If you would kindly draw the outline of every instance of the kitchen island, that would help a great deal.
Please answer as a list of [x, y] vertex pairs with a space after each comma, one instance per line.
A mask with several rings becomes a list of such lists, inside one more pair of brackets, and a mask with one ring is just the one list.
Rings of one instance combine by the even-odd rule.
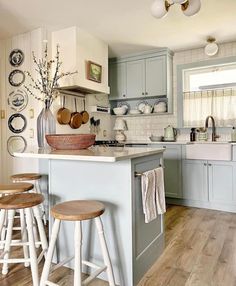
[[[28, 149], [23, 153], [14, 153], [16, 157], [38, 158], [48, 165], [49, 187], [49, 203], [50, 207], [59, 202], [70, 200], [89, 199], [102, 201], [106, 205], [106, 210], [102, 218], [104, 223], [105, 233], [111, 258], [114, 271], [116, 284], [123, 286], [135, 286], [145, 273], [162, 253], [164, 246], [164, 238], [163, 219], [162, 215], [153, 221], [147, 224], [144, 221], [141, 196], [141, 177], [135, 176], [135, 172], [140, 173], [144, 172], [162, 165], [162, 158], [164, 149], [156, 148], [101, 147], [96, 146], [85, 150], [79, 150], [73, 151]], [[83, 224], [83, 254], [85, 259], [101, 264], [102, 260], [101, 252], [98, 239], [95, 234], [91, 221]], [[73, 254], [73, 223], [67, 222], [62, 224], [57, 250], [57, 258], [61, 260]], [[73, 268], [73, 263], [67, 265]], [[106, 274], [100, 278], [106, 279]]]

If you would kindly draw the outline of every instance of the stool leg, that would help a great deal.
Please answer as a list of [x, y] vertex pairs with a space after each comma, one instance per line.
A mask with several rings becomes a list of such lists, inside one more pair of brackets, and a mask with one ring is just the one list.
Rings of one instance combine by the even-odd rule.
[[[33, 231], [35, 243], [37, 241], [38, 242], [39, 241], [38, 232], [35, 219], [34, 214], [31, 212], [33, 227]], [[41, 246], [38, 244], [37, 243], [36, 248], [38, 248]]]
[[[27, 241], [26, 226], [25, 222], [25, 218], [24, 209], [20, 209], [20, 216], [21, 232], [21, 238], [23, 243], [26, 243]], [[29, 258], [28, 247], [27, 245], [23, 245], [23, 248], [24, 258], [27, 259]], [[28, 262], [26, 262], [24, 263], [25, 267], [29, 267], [30, 263]]]
[[6, 237], [4, 250], [5, 254], [3, 259], [6, 260], [3, 264], [2, 273], [4, 275], [6, 275], [8, 272], [8, 265], [7, 261], [9, 258], [10, 251], [11, 247], [12, 233], [13, 223], [15, 214], [15, 210], [9, 210], [8, 213], [8, 221]]
[[39, 208], [40, 207], [37, 206], [33, 207], [34, 216], [35, 216], [38, 226], [39, 233], [41, 244], [42, 242], [42, 248], [45, 254], [45, 258], [46, 256], [46, 252], [48, 248], [48, 245], [46, 236], [43, 223], [42, 224], [42, 219], [40, 213]]
[[[43, 203], [39, 206], [41, 206], [42, 214], [42, 216], [44, 223], [45, 226], [47, 223], [46, 218], [46, 214], [44, 205]], [[42, 193], [38, 179], [36, 182], [35, 180], [35, 189], [36, 193], [41, 194], [42, 194]]]
[[111, 286], [115, 286], [114, 276], [112, 267], [110, 257], [109, 255], [107, 246], [104, 234], [103, 225], [100, 217], [96, 217], [95, 220], [96, 226], [98, 231], [100, 243], [103, 255], [104, 263], [107, 267], [107, 272], [109, 284]]
[[32, 217], [31, 208], [26, 208], [25, 211], [26, 215], [26, 219], [28, 236], [29, 243], [30, 261], [31, 269], [33, 284], [33, 286], [37, 286], [39, 285], [39, 281], [38, 268], [36, 251], [35, 244], [34, 236], [33, 231], [33, 224]]
[[74, 286], [81, 286], [82, 284], [82, 276], [81, 278], [82, 270], [82, 257], [81, 253], [82, 249], [82, 228], [81, 221], [76, 221], [75, 224], [74, 243], [75, 251], [74, 270]]
[[41, 277], [40, 286], [46, 286], [46, 281], [48, 280], [50, 269], [51, 264], [54, 251], [57, 237], [59, 232], [61, 221], [57, 219], [55, 219], [52, 229], [51, 237], [47, 254], [43, 269]]
[[[5, 239], [5, 227], [4, 223], [5, 225], [6, 214], [6, 210], [4, 209], [2, 209], [0, 213], [0, 230], [1, 240], [4, 241]], [[4, 248], [4, 244], [2, 242], [0, 245], [0, 249], [3, 249]]]

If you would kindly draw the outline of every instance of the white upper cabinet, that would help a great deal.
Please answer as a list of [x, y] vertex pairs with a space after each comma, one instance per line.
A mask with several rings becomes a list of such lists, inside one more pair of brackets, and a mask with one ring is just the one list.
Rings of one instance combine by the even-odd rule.
[[126, 97], [129, 98], [135, 98], [140, 97], [145, 95], [145, 64], [144, 60], [136, 60], [138, 61], [133, 61], [127, 62], [127, 93]]
[[[65, 88], [69, 90], [74, 90], [85, 89], [100, 93], [109, 93], [110, 91], [108, 84], [108, 45], [101, 40], [97, 38], [83, 30], [77, 27], [72, 27], [54, 32], [52, 34], [52, 54], [55, 55], [56, 53], [56, 46], [59, 45], [60, 49], [60, 59], [63, 63], [61, 69], [62, 72], [69, 72], [78, 71], [78, 73], [72, 76], [63, 77], [60, 81], [60, 87]], [[101, 66], [102, 68], [101, 78], [101, 82], [92, 81], [88, 79], [88, 61], [91, 61]]]
[[126, 63], [119, 63], [115, 64], [111, 64], [109, 67], [109, 74], [110, 90], [111, 96], [118, 99], [122, 99], [126, 98], [127, 94], [126, 83]]

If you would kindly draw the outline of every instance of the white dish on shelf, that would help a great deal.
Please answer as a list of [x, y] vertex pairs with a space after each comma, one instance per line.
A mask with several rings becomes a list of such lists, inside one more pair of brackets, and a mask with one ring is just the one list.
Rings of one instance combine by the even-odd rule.
[[148, 102], [144, 100], [140, 102], [137, 104], [137, 109], [142, 113], [144, 113], [145, 106], [148, 105]]
[[158, 136], [152, 135], [148, 138], [153, 142], [161, 142], [163, 138], [163, 136]]
[[115, 115], [125, 115], [127, 112], [127, 108], [124, 106], [120, 106], [122, 107], [117, 107], [113, 108], [113, 111]]
[[140, 110], [136, 109], [131, 109], [129, 112], [129, 114], [133, 115], [138, 114], [142, 113], [141, 112]]

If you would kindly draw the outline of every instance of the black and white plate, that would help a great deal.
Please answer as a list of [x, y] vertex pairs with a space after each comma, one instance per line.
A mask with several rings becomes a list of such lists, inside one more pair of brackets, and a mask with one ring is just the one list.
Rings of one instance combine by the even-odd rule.
[[9, 119], [8, 120], [8, 126], [10, 130], [14, 133], [20, 133], [24, 131], [27, 125], [27, 121], [24, 115], [23, 115], [19, 113], [14, 113], [16, 114], [11, 115]]
[[24, 137], [20, 136], [11, 136], [8, 138], [7, 145], [7, 149], [10, 155], [13, 156], [14, 152], [16, 152], [23, 153], [25, 150], [27, 146], [27, 143]]
[[16, 69], [12, 71], [9, 75], [8, 79], [10, 84], [15, 87], [19, 87], [23, 82], [24, 84], [25, 79], [25, 75], [23, 71]]
[[12, 66], [17, 67], [18, 67], [23, 63], [24, 59], [24, 52], [23, 54], [22, 50], [18, 49], [13, 49], [15, 50], [12, 50], [9, 56], [9, 61]]
[[17, 111], [15, 112], [19, 112], [21, 111], [27, 106], [28, 102], [28, 95], [26, 91], [22, 89], [18, 89], [16, 90], [11, 92], [8, 97], [8, 104], [12, 110]]
[[125, 106], [128, 112], [131, 108], [130, 105], [128, 102], [124, 101], [118, 103], [118, 107], [122, 107]]

